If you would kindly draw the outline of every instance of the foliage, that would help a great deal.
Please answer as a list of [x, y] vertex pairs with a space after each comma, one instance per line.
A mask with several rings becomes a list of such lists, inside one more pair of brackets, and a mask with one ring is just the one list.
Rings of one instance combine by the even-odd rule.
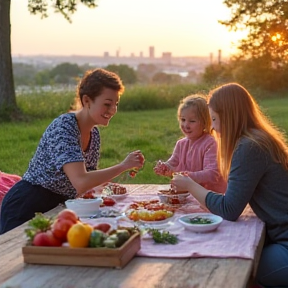
[[183, 98], [191, 94], [198, 93], [203, 93], [207, 87], [202, 85], [188, 84], [177, 84], [173, 85], [163, 84], [153, 85], [135, 85], [127, 88], [124, 94], [121, 98], [120, 105], [120, 110], [125, 111], [148, 110], [178, 107], [179, 101]]
[[180, 83], [181, 81], [181, 76], [176, 74], [169, 74], [162, 72], [157, 72], [152, 78], [152, 82], [155, 83], [163, 84], [176, 83]]
[[154, 74], [161, 71], [159, 71], [160, 69], [156, 66], [158, 65], [152, 64], [139, 64], [137, 69], [138, 79], [142, 83], [149, 83], [154, 75], [156, 75]]
[[208, 84], [214, 86], [219, 85], [225, 82], [229, 82], [234, 79], [233, 78], [232, 74], [232, 70], [229, 64], [211, 64], [206, 67], [204, 72], [202, 76], [203, 81]]
[[273, 62], [278, 66], [288, 62], [288, 2], [285, 0], [272, 1], [254, 0], [247, 0], [243, 1], [233, 0], [224, 0], [223, 2], [227, 7], [231, 9], [231, 16], [229, 20], [219, 21], [222, 24], [227, 26], [232, 30], [238, 30], [245, 29], [249, 32], [247, 38], [241, 40], [239, 44], [239, 48], [242, 52], [241, 55], [247, 59], [248, 58], [270, 57]]
[[17, 97], [17, 103], [23, 114], [30, 117], [30, 118], [34, 118], [41, 119], [49, 117], [55, 117], [70, 110], [70, 108], [74, 102], [75, 94], [74, 92], [60, 92], [62, 91], [49, 92], [42, 90], [35, 90]]
[[21, 63], [14, 63], [13, 65], [13, 69], [14, 81], [16, 86], [21, 85], [34, 85], [35, 81], [35, 77], [38, 71], [37, 70], [33, 65]]
[[[169, 183], [168, 177], [160, 177], [153, 172], [153, 168], [157, 160], [167, 160], [170, 156], [177, 140], [182, 136], [177, 119], [177, 108], [178, 104], [171, 108], [164, 106], [160, 109], [156, 110], [150, 110], [124, 111], [126, 107], [123, 103], [128, 95], [124, 94], [121, 99], [118, 113], [113, 118], [110, 122], [109, 127], [100, 127], [101, 137], [101, 155], [99, 168], [104, 168], [118, 163], [124, 159], [128, 152], [139, 149], [145, 154], [145, 163], [144, 168], [139, 171], [134, 179], [125, 174], [114, 180], [120, 183]], [[0, 170], [10, 173], [21, 175], [26, 171], [29, 162], [35, 151], [43, 132], [55, 117], [67, 111], [71, 102], [73, 102], [74, 92], [42, 92], [37, 94], [36, 91], [32, 94], [23, 94], [17, 96], [17, 102], [23, 114], [30, 117], [29, 122], [1, 122], [0, 129]], [[288, 93], [265, 92], [258, 90], [249, 90], [260, 102], [261, 106], [265, 108], [264, 112], [270, 116], [274, 123], [284, 130], [288, 131]], [[189, 93], [186, 93], [184, 87], [178, 85], [175, 87], [170, 87], [170, 91], [175, 91], [169, 94], [168, 87], [163, 87], [162, 93], [169, 95], [167, 102], [172, 101], [176, 95], [187, 95], [191, 92], [208, 92], [209, 87], [190, 86]], [[132, 94], [137, 93], [133, 96], [137, 99], [138, 88], [144, 93], [145, 87], [139, 87], [137, 86]], [[131, 90], [129, 87], [125, 93]], [[145, 93], [150, 94], [149, 90]]]
[[115, 65], [117, 64], [111, 64], [104, 68], [107, 70], [115, 73], [120, 76], [121, 80], [122, 80], [124, 85], [131, 84], [133, 84], [137, 82], [137, 75], [133, 68], [132, 68], [125, 64]]
[[225, 64], [213, 64], [206, 67], [202, 77], [204, 82], [212, 86], [220, 85], [229, 82], [236, 82], [250, 89], [257, 89], [271, 91], [276, 91], [287, 90], [288, 86], [288, 64], [277, 67], [273, 67], [269, 56], [263, 57], [244, 59], [240, 57], [235, 57]]
[[[72, 82], [76, 83], [77, 78], [81, 76], [82, 76], [83, 72], [77, 64], [75, 64], [64, 62], [66, 63], [62, 63], [54, 67], [50, 72], [50, 78], [52, 78], [53, 79], [55, 83], [64, 83], [64, 84]], [[70, 81], [73, 80], [75, 81]]]
[[[5, 119], [5, 120], [13, 118], [20, 112], [17, 106], [13, 75], [11, 51], [11, 34], [10, 11], [11, 0], [6, 0], [1, 2], [0, 9], [0, 37], [1, 41], [0, 58], [0, 76], [1, 74], [0, 83], [0, 119]], [[97, 0], [82, 0], [80, 1], [54, 0], [49, 1], [55, 12], [59, 12], [71, 23], [70, 15], [77, 11], [77, 4], [81, 3], [91, 8], [96, 7]], [[42, 18], [48, 16], [48, 0], [28, 0], [28, 9], [33, 14], [40, 14]]]
[[[50, 0], [51, 4], [56, 12], [60, 12], [69, 22], [71, 22], [70, 15], [76, 12], [77, 11], [77, 7], [78, 1], [56, 0], [57, 1], [51, 0]], [[28, 0], [28, 8], [31, 14], [40, 14], [42, 19], [43, 18], [48, 17], [48, 9], [49, 9], [47, 0]], [[81, 0], [81, 3], [84, 4], [90, 8], [94, 8], [97, 7], [97, 3], [96, 5], [97, 0]]]

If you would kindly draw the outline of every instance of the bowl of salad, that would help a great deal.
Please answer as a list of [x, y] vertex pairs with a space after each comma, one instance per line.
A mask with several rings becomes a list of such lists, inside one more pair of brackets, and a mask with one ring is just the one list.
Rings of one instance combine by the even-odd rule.
[[222, 222], [223, 218], [217, 215], [215, 215], [211, 213], [191, 213], [193, 214], [188, 214], [181, 216], [178, 220], [180, 224], [184, 226], [184, 228], [190, 231], [201, 233], [206, 232], [210, 232], [216, 230]]

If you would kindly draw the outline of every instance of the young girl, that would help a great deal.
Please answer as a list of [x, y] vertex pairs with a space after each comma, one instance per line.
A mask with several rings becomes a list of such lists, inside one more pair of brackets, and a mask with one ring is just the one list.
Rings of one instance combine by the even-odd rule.
[[203, 96], [195, 95], [191, 95], [181, 100], [177, 114], [180, 128], [185, 137], [177, 141], [172, 156], [164, 163], [160, 159], [154, 168], [155, 174], [172, 177], [173, 172], [185, 172], [192, 179], [207, 189], [219, 192], [220, 193], [224, 193], [227, 185], [220, 173], [217, 163], [217, 144], [214, 138], [211, 134], [211, 122], [206, 100]]
[[76, 112], [63, 114], [54, 120], [48, 127], [42, 137], [35, 153], [23, 178], [10, 189], [3, 200], [1, 213], [0, 234], [4, 233], [34, 217], [36, 212], [45, 212], [55, 207], [60, 203], [68, 199], [80, 196], [90, 189], [109, 181], [125, 171], [134, 168], [142, 168], [144, 161], [144, 157], [140, 151], [131, 152], [121, 163], [105, 169], [97, 170], [100, 153], [100, 136], [97, 125], [108, 126], [110, 120], [116, 114], [120, 96], [124, 89], [120, 78], [115, 74], [102, 69], [97, 69], [87, 72], [79, 84], [77, 93], [83, 107]]
[[220, 168], [223, 176], [228, 179], [228, 186], [225, 195], [220, 195], [207, 190], [183, 175], [175, 175], [171, 183], [181, 190], [188, 190], [202, 205], [207, 207], [212, 213], [222, 216], [225, 220], [236, 221], [248, 203], [256, 214], [266, 225], [266, 242], [264, 246], [258, 268], [257, 279], [260, 284], [266, 287], [288, 287], [288, 166], [288, 149], [285, 137], [262, 113], [256, 102], [245, 88], [235, 83], [230, 83], [213, 90], [210, 95], [209, 104], [209, 110], [212, 120], [212, 125], [219, 137], [219, 158]]

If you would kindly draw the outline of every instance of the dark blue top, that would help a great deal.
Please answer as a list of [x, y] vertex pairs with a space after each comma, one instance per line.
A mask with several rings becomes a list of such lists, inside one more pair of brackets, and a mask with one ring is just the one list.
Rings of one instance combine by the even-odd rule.
[[266, 224], [267, 236], [274, 242], [288, 242], [288, 171], [284, 169], [282, 165], [274, 162], [269, 153], [260, 148], [256, 143], [249, 139], [242, 137], [234, 152], [231, 165], [231, 168], [228, 179], [228, 186], [225, 195], [217, 194], [210, 191], [206, 197], [206, 207], [213, 213], [222, 216], [224, 219], [234, 221], [239, 217], [246, 206], [249, 203], [255, 214]]
[[94, 127], [91, 132], [91, 136], [89, 146], [85, 152], [82, 151], [81, 146], [81, 137], [76, 118], [75, 113], [68, 113], [60, 116], [53, 121], [47, 128], [42, 137], [35, 153], [29, 164], [28, 169], [22, 178], [34, 185], [39, 185], [52, 191], [52, 192], [64, 195], [68, 198], [75, 198], [77, 193], [63, 170], [63, 165], [67, 163], [76, 162], [85, 162], [86, 170], [89, 171], [97, 169], [97, 165], [100, 155], [100, 134], [98, 128]]

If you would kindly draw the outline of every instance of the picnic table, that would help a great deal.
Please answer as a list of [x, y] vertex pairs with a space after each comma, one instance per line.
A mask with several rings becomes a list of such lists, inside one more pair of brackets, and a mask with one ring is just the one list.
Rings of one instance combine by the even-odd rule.
[[[97, 287], [126, 288], [143, 287], [147, 288], [154, 287], [177, 287], [185, 288], [191, 287], [204, 288], [227, 287], [239, 288], [248, 287], [253, 282], [253, 278], [264, 242], [264, 225], [260, 226], [260, 234], [255, 245], [255, 250], [251, 259], [236, 257], [219, 258], [215, 257], [194, 257], [182, 258], [154, 257], [136, 256], [122, 269], [100, 267], [70, 266], [27, 264], [23, 263], [22, 249], [26, 241], [24, 234], [24, 230], [28, 223], [24, 224], [0, 236], [0, 287], [34, 288], [39, 287], [76, 288]], [[139, 195], [145, 193], [155, 193], [159, 190], [159, 185], [151, 184], [132, 184], [126, 185], [129, 195]], [[246, 226], [249, 225], [249, 219], [254, 217], [249, 209], [242, 212], [246, 220]], [[59, 206], [46, 213], [46, 215], [55, 215], [65, 207]]]

